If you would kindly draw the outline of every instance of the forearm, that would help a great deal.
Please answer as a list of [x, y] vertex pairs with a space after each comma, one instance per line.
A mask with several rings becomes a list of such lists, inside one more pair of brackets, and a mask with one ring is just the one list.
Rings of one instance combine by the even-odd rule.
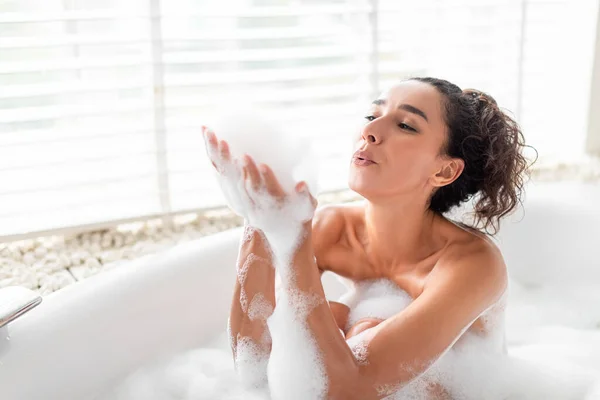
[[[340, 392], [339, 385], [346, 385], [348, 381], [338, 377], [349, 377], [358, 375], [359, 366], [351, 350], [346, 343], [344, 337], [340, 334], [336, 320], [325, 297], [319, 271], [314, 259], [310, 230], [305, 227], [303, 240], [296, 250], [290, 263], [291, 273], [285, 275], [290, 278], [282, 281], [282, 289], [289, 293], [291, 299], [303, 298], [305, 303], [302, 309], [309, 307], [310, 311], [304, 319], [304, 324], [308, 331], [310, 337], [306, 338], [307, 343], [295, 343], [298, 347], [308, 349], [313, 347], [322, 363], [322, 371], [327, 378], [327, 389], [328, 397]], [[279, 326], [293, 326], [298, 315], [286, 316], [276, 311]], [[287, 368], [295, 369], [298, 367], [291, 365], [278, 365], [276, 370], [281, 371]], [[281, 333], [272, 328], [274, 344], [278, 339]], [[285, 388], [281, 388], [282, 393]]]
[[[230, 343], [233, 352], [236, 369], [243, 380], [252, 385], [260, 384], [257, 380], [266, 379], [266, 365], [271, 347], [271, 340], [266, 320], [271, 314], [275, 305], [275, 291], [274, 287], [275, 271], [272, 265], [272, 257], [264, 235], [259, 231], [247, 226], [244, 233], [244, 237], [241, 244], [237, 264], [237, 276], [229, 320]], [[258, 371], [256, 367], [263, 368], [265, 371]]]
[[[295, 287], [303, 292], [308, 293], [319, 298], [318, 304], [307, 317], [307, 323], [310, 331], [314, 336], [327, 364], [331, 364], [332, 369], [342, 366], [347, 369], [355, 365], [355, 360], [344, 338], [339, 335], [339, 324], [326, 298], [318, 268], [314, 259], [311, 241], [311, 232], [307, 231], [306, 238], [299, 247], [294, 257], [291, 267], [295, 278], [293, 282], [282, 282], [284, 287]], [[342, 319], [348, 319], [346, 314]]]

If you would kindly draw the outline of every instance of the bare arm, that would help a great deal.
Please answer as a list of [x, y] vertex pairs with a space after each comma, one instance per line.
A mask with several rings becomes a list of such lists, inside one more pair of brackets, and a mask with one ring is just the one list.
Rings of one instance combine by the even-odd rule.
[[[261, 232], [246, 225], [239, 251], [237, 263], [237, 276], [228, 324], [229, 338], [234, 357], [235, 367], [242, 381], [252, 386], [261, 386], [266, 383], [267, 378], [266, 369], [271, 346], [271, 340], [266, 322], [275, 305], [275, 295], [274, 290], [275, 272], [272, 264], [271, 253], [266, 240]], [[255, 181], [260, 179], [255, 165], [249, 170], [232, 158], [227, 142], [217, 139], [215, 133], [203, 126], [202, 131], [209, 159], [219, 174], [221, 183], [228, 189], [225, 193], [229, 204], [238, 204], [243, 195], [233, 183], [250, 174]], [[238, 208], [237, 212], [244, 211]]]
[[[445, 258], [431, 275], [422, 294], [403, 311], [373, 328], [365, 337], [366, 342], [363, 351], [353, 355], [343, 339], [335, 334], [337, 327], [329, 309], [324, 301], [308, 315], [307, 322], [324, 360], [329, 381], [329, 398], [337, 398], [366, 400], [382, 398], [389, 394], [377, 389], [402, 386], [422, 373], [451, 346], [478, 316], [497, 301], [506, 287], [506, 273], [503, 261], [496, 253], [483, 246], [476, 246], [470, 249], [461, 249]], [[311, 256], [312, 250], [308, 243], [304, 243], [297, 252], [293, 265], [297, 278], [295, 283], [300, 290], [325, 297], [318, 278], [319, 274]]]
[[[249, 381], [256, 371], [245, 371], [244, 356], [237, 358], [238, 338], [242, 338], [246, 344], [249, 340], [257, 346], [264, 360], [268, 359], [271, 348], [270, 334], [266, 321], [275, 306], [275, 270], [273, 266], [272, 254], [265, 236], [259, 231], [246, 225], [243, 238], [239, 251], [237, 264], [238, 276], [236, 280], [233, 300], [231, 305], [229, 321], [230, 343], [238, 372], [243, 376], [249, 376]], [[323, 269], [319, 269], [320, 275], [325, 271], [328, 250], [337, 239], [342, 225], [333, 207], [325, 207], [317, 210], [312, 227], [313, 242], [319, 251], [316, 257], [323, 265]], [[344, 331], [348, 319], [349, 309], [345, 304], [329, 302], [331, 312], [340, 330]]]
[[[330, 270], [330, 264], [333, 262], [332, 257], [335, 257], [339, 242], [344, 229], [344, 219], [341, 211], [338, 206], [332, 205], [328, 205], [320, 208], [316, 211], [312, 221], [312, 244], [320, 276], [327, 270]], [[333, 301], [329, 301], [329, 307], [336, 323], [337, 327], [344, 332], [346, 327], [350, 311], [349, 307], [344, 304]]]
[[[266, 367], [271, 347], [271, 340], [266, 321], [273, 311], [275, 304], [275, 271], [272, 264], [272, 257], [266, 240], [261, 232], [246, 225], [237, 263], [237, 276], [229, 320], [230, 343], [234, 357], [237, 372], [246, 383], [252, 386], [259, 386], [266, 383]], [[258, 366], [259, 370], [254, 362], [257, 356], [262, 361]]]

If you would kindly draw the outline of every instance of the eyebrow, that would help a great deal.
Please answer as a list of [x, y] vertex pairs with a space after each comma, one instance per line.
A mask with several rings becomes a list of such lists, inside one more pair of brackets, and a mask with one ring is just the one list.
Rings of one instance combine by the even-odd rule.
[[[407, 104], [400, 104], [397, 109], [402, 109], [420, 116], [428, 122], [428, 118], [425, 113], [421, 110], [411, 105]], [[374, 100], [372, 104], [379, 106], [384, 105], [386, 104], [386, 100], [382, 99], [376, 99], [378, 100]]]

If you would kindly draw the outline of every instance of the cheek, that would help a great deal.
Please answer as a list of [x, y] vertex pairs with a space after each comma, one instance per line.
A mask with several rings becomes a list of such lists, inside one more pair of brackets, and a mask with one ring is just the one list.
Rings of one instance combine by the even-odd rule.
[[389, 160], [392, 173], [397, 177], [402, 177], [402, 180], [410, 184], [415, 184], [422, 183], [424, 179], [427, 179], [430, 174], [435, 158], [434, 152], [429, 148], [422, 146], [410, 146], [406, 145], [401, 150], [395, 151]]

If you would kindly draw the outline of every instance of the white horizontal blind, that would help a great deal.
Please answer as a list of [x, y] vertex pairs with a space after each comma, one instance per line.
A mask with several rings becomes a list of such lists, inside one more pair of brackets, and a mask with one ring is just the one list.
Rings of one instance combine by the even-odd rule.
[[35, 231], [129, 217], [135, 215], [160, 212], [157, 181], [156, 149], [154, 143], [153, 98], [150, 26], [147, 3], [143, 1], [67, 0], [19, 0], [0, 2], [0, 183], [0, 235]]
[[555, 0], [530, 0], [527, 4], [527, 23], [524, 34], [523, 87], [522, 99], [523, 109], [521, 121], [530, 141], [540, 149], [541, 153], [565, 159], [577, 158], [584, 152], [587, 129], [587, 112], [598, 112], [589, 108], [589, 101], [598, 5], [598, 0], [581, 0], [577, 1]]
[[[216, 2], [208, 1], [29, 0], [0, 3], [0, 183], [0, 236], [98, 223], [213, 206], [224, 203], [205, 158], [199, 127], [208, 122], [216, 107], [234, 90], [241, 100], [232, 109], [248, 101], [258, 104], [308, 137], [327, 132], [321, 139], [331, 149], [337, 132], [330, 129], [348, 112], [344, 107], [369, 91], [367, 86], [356, 82], [369, 74], [368, 43], [370, 28], [367, 19], [369, 4], [359, 1], [270, 4], [258, 1]], [[314, 130], [315, 121], [320, 121], [320, 130]]]
[[475, 88], [490, 93], [500, 105], [513, 113], [522, 126], [527, 142], [535, 147], [542, 157], [557, 159], [575, 158], [584, 152], [593, 49], [598, 0], [482, 0], [463, 0], [447, 2], [439, 0], [408, 1], [380, 0], [381, 17], [379, 25], [381, 85], [386, 86], [398, 77], [399, 64], [422, 74], [445, 78], [463, 87]]
[[209, 123], [218, 108], [224, 106], [233, 112], [244, 109], [247, 102], [251, 102], [282, 123], [289, 133], [306, 137], [307, 141], [318, 140], [323, 163], [322, 185], [327, 189], [339, 187], [339, 177], [344, 175], [348, 163], [339, 163], [338, 143], [344, 139], [344, 119], [357, 116], [351, 112], [358, 97], [368, 98], [370, 88], [368, 78], [370, 71], [370, 27], [368, 23], [369, 5], [366, 1], [341, 1], [297, 2], [234, 1], [211, 7], [209, 1], [172, 0], [162, 3], [163, 59], [165, 90], [165, 111], [171, 206], [176, 210], [223, 204], [223, 199], [211, 173], [212, 166], [204, 159], [203, 143], [199, 140], [199, 122]]
[[[0, 0], [0, 237], [24, 233], [178, 212], [222, 204], [223, 200], [206, 161], [199, 128], [210, 121], [219, 105], [241, 110], [248, 101], [261, 108], [312, 143], [320, 156], [323, 189], [336, 189], [346, 184], [350, 136], [363, 116], [355, 104], [367, 104], [379, 90], [401, 78], [418, 75], [438, 76], [491, 93], [503, 106], [517, 113], [529, 141], [544, 154], [566, 149], [575, 154], [582, 150], [592, 47], [597, 0], [465, 0], [448, 2], [440, 0], [331, 0], [327, 1], [273, 0], [127, 0]], [[565, 129], [570, 138], [565, 147]]]

